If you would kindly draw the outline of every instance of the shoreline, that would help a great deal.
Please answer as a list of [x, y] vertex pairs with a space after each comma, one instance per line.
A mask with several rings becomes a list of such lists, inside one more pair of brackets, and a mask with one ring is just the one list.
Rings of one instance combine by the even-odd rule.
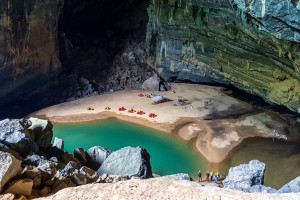
[[[55, 123], [78, 123], [106, 119], [112, 117], [131, 123], [137, 124], [170, 134], [174, 133], [184, 140], [193, 141], [193, 145], [206, 160], [213, 165], [222, 162], [233, 148], [239, 145], [245, 138], [254, 137], [273, 137], [273, 130], [287, 127], [280, 118], [265, 112], [254, 112], [254, 108], [251, 105], [226, 95], [222, 93], [222, 88], [213, 86], [184, 84], [173, 84], [172, 87], [176, 91], [175, 95], [169, 92], [161, 92], [158, 94], [166, 96], [173, 101], [152, 105], [152, 99], [137, 97], [137, 93], [148, 93], [140, 90], [132, 90], [115, 92], [64, 103], [52, 106], [33, 113], [29, 115], [50, 120]], [[144, 115], [139, 115], [125, 111], [117, 111], [118, 106], [123, 106], [128, 109], [133, 108], [136, 110], [142, 109], [147, 113]], [[182, 98], [187, 99], [187, 104], [179, 106], [174, 106], [174, 101], [178, 98]], [[154, 118], [149, 118], [147, 114], [151, 112], [155, 112], [158, 116]], [[212, 116], [217, 116], [216, 119], [209, 120], [205, 119]], [[110, 111], [104, 111], [106, 106], [112, 107]], [[241, 115], [238, 117], [229, 117], [237, 114]], [[90, 106], [95, 110], [87, 110]], [[228, 119], [224, 118], [224, 115], [229, 115]]]

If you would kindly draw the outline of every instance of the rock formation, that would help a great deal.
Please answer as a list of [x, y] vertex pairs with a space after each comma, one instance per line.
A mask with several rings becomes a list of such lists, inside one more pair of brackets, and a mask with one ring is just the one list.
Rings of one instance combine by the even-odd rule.
[[8, 153], [0, 151], [0, 164], [1, 162], [0, 169], [0, 192], [1, 192], [5, 184], [8, 182], [16, 175], [21, 171], [21, 161], [18, 160]]
[[283, 186], [283, 187], [278, 190], [278, 193], [299, 193], [300, 191], [300, 177], [298, 177], [296, 178]]
[[121, 149], [110, 154], [107, 158], [102, 164], [98, 170], [98, 172], [100, 175], [105, 173], [115, 175], [124, 176], [128, 176], [130, 177], [135, 176], [143, 178], [147, 178], [152, 177], [152, 172], [150, 162], [150, 156], [146, 150], [140, 147], [132, 148], [134, 147], [125, 147]]
[[223, 184], [225, 188], [226, 188], [234, 189], [244, 191], [249, 191], [250, 187], [258, 185], [259, 186], [263, 185], [264, 179], [265, 164], [257, 160], [253, 160], [248, 163], [250, 164], [242, 164], [236, 167], [234, 167], [230, 168], [228, 175], [225, 180], [222, 181]]
[[7, 0], [2, 0], [0, 4], [0, 92], [0, 103], [6, 102], [13, 98], [23, 95], [28, 95], [34, 93], [43, 86], [47, 85], [51, 79], [56, 78], [61, 70], [61, 64], [58, 53], [58, 21], [60, 14], [60, 10], [63, 5], [63, 0], [51, 0], [47, 1], [39, 0], [17, 1]]
[[[74, 153], [76, 157], [69, 153], [63, 151], [62, 147], [63, 141], [59, 139], [56, 140], [56, 144], [51, 147], [50, 142], [53, 134], [52, 131], [53, 126], [49, 121], [36, 118], [31, 118], [27, 119], [7, 119], [0, 121], [0, 192], [11, 193], [28, 197], [44, 196], [50, 193], [54, 193], [64, 188], [99, 182], [105, 183], [108, 182], [115, 182], [127, 179], [132, 176], [139, 178], [147, 178], [152, 177], [150, 161], [150, 156], [145, 149], [139, 147], [135, 148], [130, 147], [126, 147], [115, 152], [111, 153], [111, 151], [99, 146], [92, 147], [86, 152], [81, 148], [74, 149]], [[94, 170], [84, 165], [92, 166], [97, 169]], [[100, 167], [101, 177], [96, 171]]]
[[300, 20], [299, 2], [296, 8], [295, 1], [285, 0], [281, 1], [271, 0], [264, 1], [226, 0], [197, 0], [193, 1], [187, 0], [172, 0], [167, 1], [151, 0], [150, 6], [148, 10], [149, 18], [147, 34], [147, 50], [156, 68], [165, 78], [181, 80], [189, 80], [195, 82], [216, 82], [233, 85], [250, 93], [263, 97], [267, 101], [286, 106], [296, 112], [300, 112], [300, 71], [299, 36]]

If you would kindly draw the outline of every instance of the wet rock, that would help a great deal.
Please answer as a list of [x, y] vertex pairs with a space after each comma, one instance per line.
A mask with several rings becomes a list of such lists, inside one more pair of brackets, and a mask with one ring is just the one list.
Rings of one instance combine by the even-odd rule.
[[152, 177], [152, 172], [150, 162], [150, 156], [146, 150], [140, 147], [132, 148], [134, 147], [126, 147], [121, 149], [110, 154], [97, 171], [99, 175], [101, 175], [105, 173], [111, 175], [128, 176], [130, 177], [135, 176], [143, 178], [147, 178]]
[[86, 155], [83, 149], [84, 148], [75, 148], [74, 151], [74, 157], [78, 159], [80, 163], [84, 164], [87, 160]]
[[23, 195], [27, 197], [29, 197], [31, 195], [33, 186], [33, 180], [29, 179], [19, 179], [21, 180], [17, 180], [11, 183], [7, 190], [4, 192], [9, 193], [11, 193], [17, 195]]
[[0, 122], [0, 142], [8, 147], [12, 150], [17, 151], [20, 155], [24, 156], [30, 152], [37, 152], [39, 151], [38, 146], [30, 137], [30, 135], [29, 131], [25, 128], [24, 128], [20, 122], [20, 120], [12, 119], [14, 120], [6, 119], [1, 121]]
[[98, 170], [100, 166], [107, 158], [111, 153], [111, 151], [102, 147], [98, 146], [94, 146], [87, 150], [86, 155], [87, 159], [86, 166], [96, 171], [97, 170]]
[[278, 193], [296, 193], [300, 192], [300, 176], [295, 179], [286, 184], [281, 188], [278, 191]]
[[14, 156], [9, 153], [0, 151], [0, 192], [1, 192], [6, 183], [7, 183], [21, 171], [21, 161], [17, 160]]
[[224, 186], [224, 188], [228, 188], [233, 189], [244, 191], [249, 191], [251, 186], [258, 185], [263, 185], [264, 179], [265, 164], [257, 160], [253, 160], [248, 163], [250, 164], [242, 164], [238, 166], [230, 168], [228, 175], [222, 182]]
[[53, 145], [51, 146], [56, 147], [59, 149], [62, 149], [63, 151], [64, 147], [64, 141], [62, 139], [55, 137], [54, 140]]

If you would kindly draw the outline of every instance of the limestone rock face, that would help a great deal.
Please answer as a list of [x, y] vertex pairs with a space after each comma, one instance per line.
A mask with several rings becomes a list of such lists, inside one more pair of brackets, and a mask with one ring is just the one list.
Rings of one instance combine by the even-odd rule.
[[21, 161], [20, 161], [15, 158], [11, 154], [4, 152], [0, 151], [0, 188], [0, 192], [1, 192], [5, 184], [16, 175], [21, 171]]
[[36, 0], [20, 1], [2, 0], [0, 4], [0, 92], [0, 103], [6, 102], [21, 95], [29, 95], [37, 90], [36, 89], [48, 84], [52, 78], [55, 78], [61, 69], [61, 63], [59, 59], [58, 46], [58, 21], [63, 3], [63, 0], [48, 0], [50, 1]]
[[189, 80], [195, 82], [216, 82], [233, 85], [250, 93], [258, 95], [270, 102], [283, 105], [296, 112], [300, 112], [300, 39], [300, 21], [299, 2], [287, 0], [278, 1], [274, 0], [259, 0], [255, 1], [237, 0], [230, 1], [226, 0], [213, 1], [205, 0], [175, 0], [169, 1], [151, 0], [148, 11], [149, 19], [147, 27], [147, 50], [153, 64], [165, 79], [180, 80]]
[[91, 147], [91, 148], [87, 150], [86, 154], [87, 158], [87, 162], [86, 165], [92, 169], [94, 170], [98, 170], [100, 166], [111, 153], [111, 151], [99, 146], [94, 146], [96, 147]]
[[105, 173], [109, 175], [129, 176], [130, 177], [135, 176], [143, 178], [148, 178], [152, 176], [152, 172], [150, 162], [150, 156], [145, 149], [144, 149], [140, 147], [132, 148], [134, 147], [125, 147], [121, 149], [110, 154], [106, 160], [105, 160], [97, 171], [99, 175], [101, 175]]
[[264, 178], [265, 164], [257, 160], [253, 160], [248, 163], [250, 164], [242, 164], [238, 166], [230, 168], [228, 175], [222, 182], [225, 188], [235, 189], [238, 190], [245, 191], [249, 192], [249, 191], [252, 186], [259, 185], [263, 185]]
[[283, 187], [278, 190], [278, 193], [299, 193], [300, 191], [300, 177], [297, 177], [297, 178], [284, 185]]

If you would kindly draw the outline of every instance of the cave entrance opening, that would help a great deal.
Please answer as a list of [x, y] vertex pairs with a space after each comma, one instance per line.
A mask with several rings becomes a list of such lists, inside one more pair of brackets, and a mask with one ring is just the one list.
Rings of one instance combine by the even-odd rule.
[[[63, 70], [63, 74], [68, 75], [73, 74], [73, 79], [80, 77], [84, 77], [89, 80], [95, 80], [106, 84], [117, 85], [123, 84], [120, 89], [126, 85], [123, 80], [118, 79], [116, 74], [119, 70], [122, 75], [122, 69], [128, 67], [122, 65], [137, 65], [136, 61], [137, 57], [135, 52], [126, 52], [127, 60], [121, 58], [126, 48], [130, 47], [134, 50], [143, 49], [143, 45], [145, 40], [148, 18], [147, 9], [149, 5], [149, 0], [130, 0], [126, 1], [120, 0], [90, 0], [86, 1], [76, 0], [65, 0], [64, 5], [59, 22], [59, 34], [60, 58], [62, 62]], [[115, 77], [116, 82], [110, 83], [107, 77]], [[110, 87], [98, 89], [105, 91]], [[126, 81], [131, 77], [123, 77]], [[140, 80], [141, 77], [134, 77]], [[116, 59], [115, 57], [121, 55]]]

